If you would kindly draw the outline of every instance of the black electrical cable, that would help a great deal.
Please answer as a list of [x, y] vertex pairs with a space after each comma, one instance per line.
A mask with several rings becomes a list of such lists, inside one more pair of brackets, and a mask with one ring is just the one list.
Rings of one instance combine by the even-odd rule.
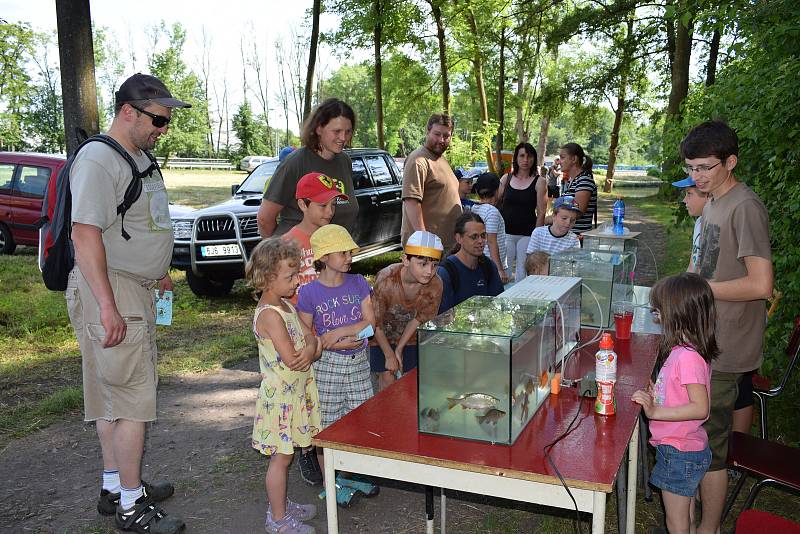
[[576, 518], [576, 527], [578, 534], [582, 534], [580, 515], [577, 503], [563, 477], [550, 456], [550, 452], [555, 445], [569, 434], [573, 430], [572, 427], [581, 412], [584, 396], [591, 391], [587, 388], [579, 397], [579, 403], [575, 415], [564, 432], [554, 440], [548, 444], [544, 446], [543, 450], [545, 458], [556, 474], [572, 501], [575, 508]]

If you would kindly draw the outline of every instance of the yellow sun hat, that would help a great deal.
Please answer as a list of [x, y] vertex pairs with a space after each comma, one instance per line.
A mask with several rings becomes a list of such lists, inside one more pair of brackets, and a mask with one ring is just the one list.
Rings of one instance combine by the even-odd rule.
[[313, 252], [313, 257], [314, 261], [318, 260], [329, 253], [349, 251], [355, 253], [360, 249], [345, 228], [339, 225], [333, 224], [327, 224], [317, 229], [310, 237], [310, 242]]

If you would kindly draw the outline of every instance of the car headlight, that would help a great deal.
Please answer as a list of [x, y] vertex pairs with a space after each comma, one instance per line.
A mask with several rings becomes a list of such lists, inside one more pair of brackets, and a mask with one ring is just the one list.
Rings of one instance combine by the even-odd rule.
[[193, 221], [189, 220], [172, 220], [172, 226], [175, 239], [181, 239], [188, 240], [192, 238], [192, 233]]

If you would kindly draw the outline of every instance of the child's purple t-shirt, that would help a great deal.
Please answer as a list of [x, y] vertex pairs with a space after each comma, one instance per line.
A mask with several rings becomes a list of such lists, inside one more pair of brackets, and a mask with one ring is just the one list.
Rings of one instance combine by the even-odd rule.
[[[691, 348], [675, 346], [660, 371], [654, 387], [654, 401], [656, 405], [667, 407], [681, 406], [690, 403], [686, 384], [705, 384], [710, 406], [710, 382], [711, 368], [698, 352]], [[707, 417], [702, 420], [674, 421], [650, 421], [651, 443], [654, 447], [661, 444], [670, 445], [681, 451], [703, 451], [708, 443], [708, 438], [705, 430], [702, 426]]]
[[[312, 314], [313, 319], [313, 325], [318, 336], [331, 330], [362, 321], [361, 302], [371, 295], [371, 289], [367, 281], [362, 275], [352, 274], [344, 274], [344, 280], [342, 284], [336, 287], [329, 287], [316, 280], [300, 287], [298, 296], [297, 309], [301, 312]], [[367, 342], [366, 338], [362, 345], [356, 349], [334, 351], [343, 354], [353, 354], [363, 349]]]

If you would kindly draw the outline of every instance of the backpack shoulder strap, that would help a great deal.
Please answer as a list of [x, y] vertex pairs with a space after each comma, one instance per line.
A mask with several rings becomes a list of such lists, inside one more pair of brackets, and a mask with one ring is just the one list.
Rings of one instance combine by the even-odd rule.
[[151, 163], [151, 165], [144, 171], [139, 171], [138, 166], [126, 149], [112, 137], [105, 134], [98, 134], [88, 139], [84, 144], [92, 140], [102, 142], [116, 151], [127, 162], [131, 169], [132, 175], [132, 179], [125, 191], [122, 203], [117, 206], [117, 214], [121, 216], [121, 232], [122, 236], [125, 240], [129, 240], [130, 236], [124, 228], [124, 217], [127, 210], [140, 198], [142, 191], [142, 178], [146, 176], [151, 176], [154, 170], [160, 170], [156, 160], [148, 151], [144, 151]]
[[448, 256], [441, 264], [445, 269], [450, 277], [451, 285], [452, 289], [455, 294], [459, 286], [460, 279], [459, 275], [458, 270], [454, 262], [450, 258], [452, 256]]
[[478, 258], [478, 264], [481, 268], [483, 274], [484, 280], [488, 286], [489, 282], [491, 278], [491, 269], [490, 260], [484, 255]]

